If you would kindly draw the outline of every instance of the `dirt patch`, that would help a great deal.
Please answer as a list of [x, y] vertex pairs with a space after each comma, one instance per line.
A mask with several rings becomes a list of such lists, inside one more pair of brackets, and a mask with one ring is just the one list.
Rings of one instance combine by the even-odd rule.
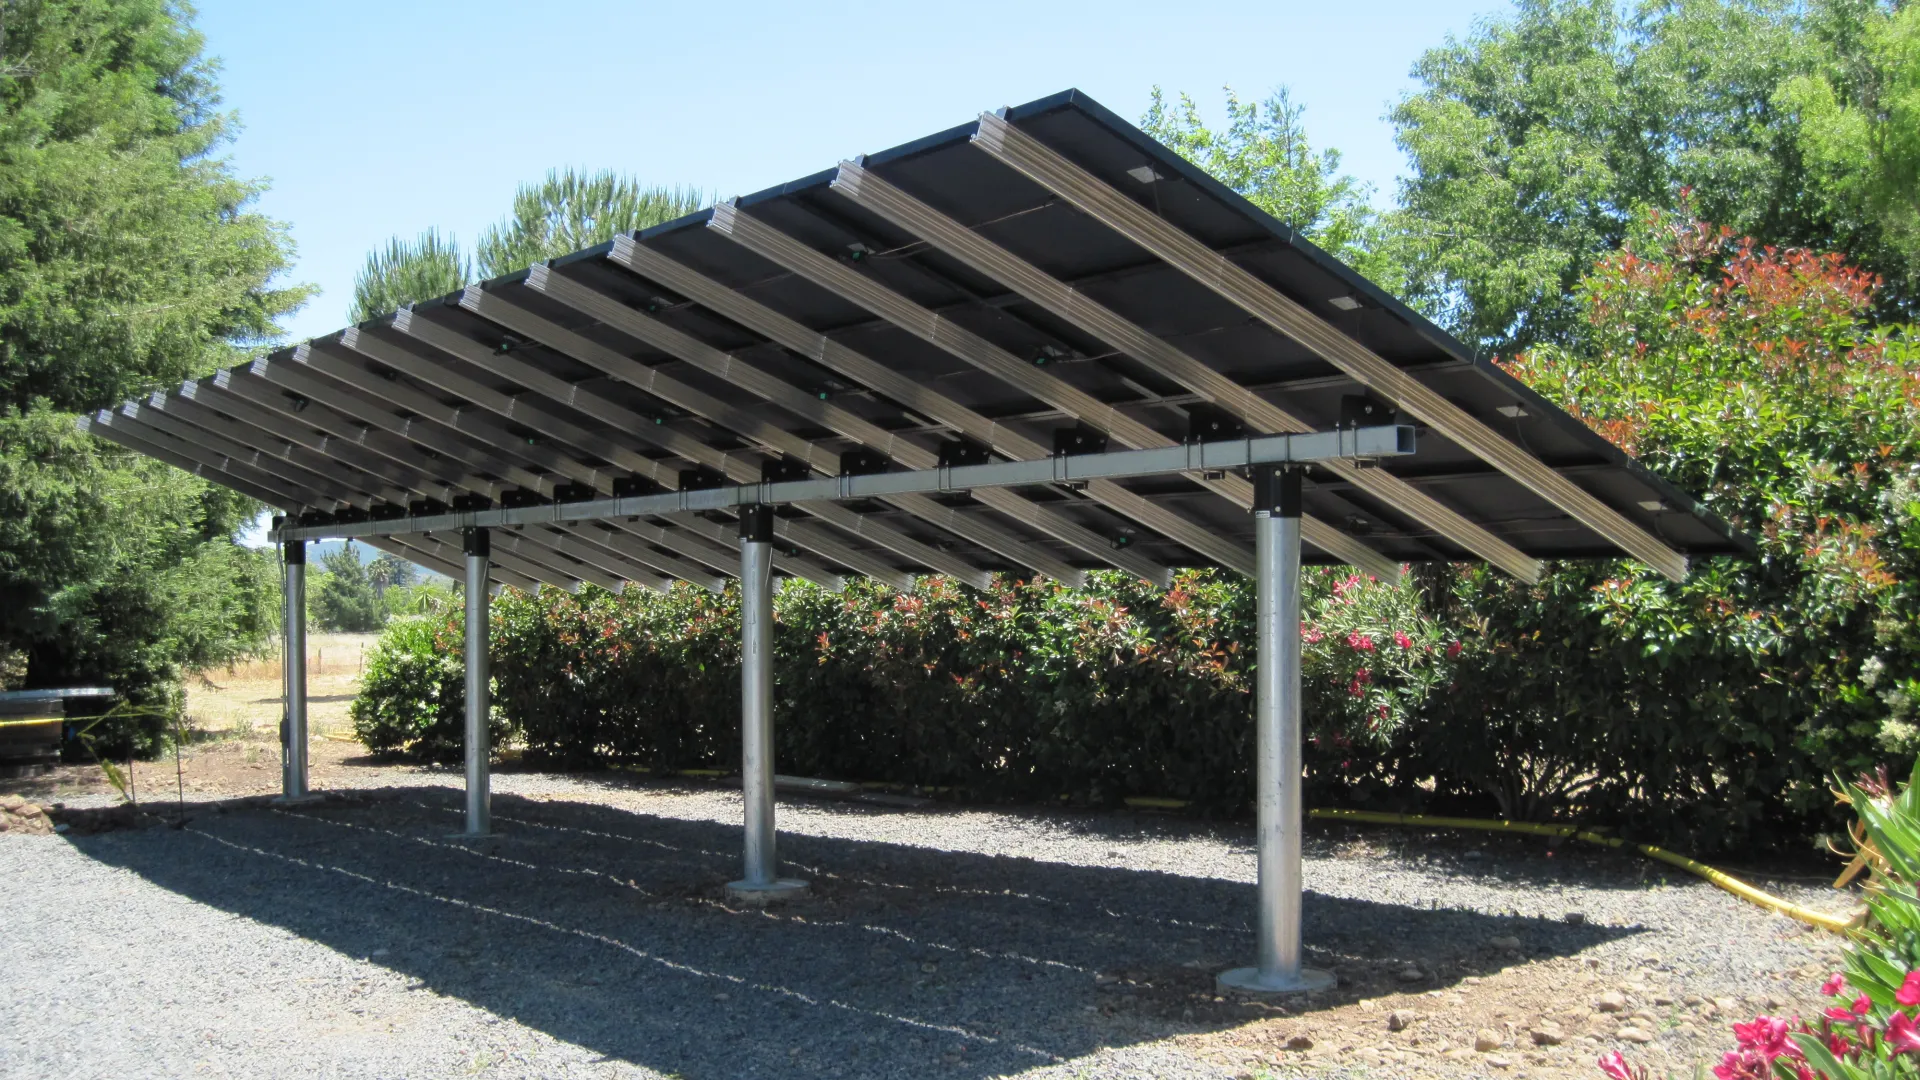
[[1559, 957], [1524, 962], [1438, 990], [1382, 993], [1377, 979], [1357, 996], [1344, 986], [1336, 1004], [1292, 1016], [1285, 1005], [1217, 1004], [1271, 1014], [1236, 1028], [1181, 1040], [1187, 1048], [1242, 1076], [1334, 1073], [1355, 1069], [1368, 1076], [1442, 1077], [1509, 1072], [1535, 1078], [1591, 1078], [1599, 1075], [1594, 1063], [1602, 1054], [1616, 1049], [1657, 1076], [1690, 1075], [1695, 1064], [1712, 1065], [1734, 1043], [1727, 1026], [1760, 1015], [1815, 1015], [1827, 1004], [1817, 993], [1829, 970], [1816, 966], [1775, 974], [1777, 990], [1764, 996], [1709, 998], [1681, 990], [1653, 966], [1629, 973], [1605, 972], [1593, 957]]

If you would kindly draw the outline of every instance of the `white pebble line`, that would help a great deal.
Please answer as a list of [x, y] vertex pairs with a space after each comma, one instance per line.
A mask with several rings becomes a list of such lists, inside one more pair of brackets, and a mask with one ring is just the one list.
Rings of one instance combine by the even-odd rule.
[[[1037, 966], [1052, 967], [1083, 974], [1093, 974], [1091, 969], [1065, 962], [1011, 952], [996, 953], [976, 947], [965, 947], [917, 939], [897, 929], [869, 924], [844, 921], [796, 918], [764, 910], [756, 913], [777, 922], [798, 922], [805, 925], [858, 929], [946, 952], [967, 954], [988, 959], [1010, 960]], [[635, 884], [598, 870], [541, 865], [478, 852], [460, 844], [437, 842], [381, 828], [343, 822], [275, 809], [276, 814], [367, 831], [468, 854], [533, 870], [588, 875], [602, 878], [650, 897], [658, 896]], [[496, 815], [497, 820], [583, 833], [591, 836], [625, 839], [585, 829], [528, 822]], [[733, 909], [709, 900], [696, 900], [707, 906], [729, 911]], [[428, 809], [438, 809], [423, 803], [415, 803]]]
[[[744, 988], [770, 993], [816, 1007], [825, 1006], [926, 1031], [938, 1032], [985, 1044], [1003, 1044], [1003, 1040], [978, 1034], [956, 1026], [934, 1023], [857, 1006], [834, 999], [820, 1000], [789, 988], [760, 983], [751, 983], [741, 976], [709, 971], [665, 958], [609, 936], [455, 898], [443, 896], [392, 881], [383, 881], [351, 870], [234, 842], [193, 827], [182, 830], [230, 848], [294, 864], [305, 868], [332, 872], [367, 884], [382, 887], [472, 911], [530, 925], [606, 945], [678, 973], [726, 982]], [[1020, 1043], [1004, 1042], [1009, 1047], [1050, 1062], [1058, 1059], [1053, 1053]]]
[[544, 866], [475, 850], [467, 845], [437, 841], [384, 828], [335, 820], [270, 807], [273, 813], [287, 817], [382, 835], [423, 845], [428, 847], [459, 852], [473, 857], [523, 868], [531, 871], [581, 875], [600, 878], [649, 898], [659, 898], [656, 894], [630, 881], [590, 868], [575, 868]]
[[[842, 881], [879, 888], [992, 898], [1007, 897], [1066, 908], [1087, 907], [1087, 903], [1066, 900], [1008, 889], [994, 890], [947, 886], [918, 886], [842, 874], [792, 860], [785, 860], [791, 865], [817, 877], [831, 877]], [[544, 829], [575, 833], [598, 838], [643, 844], [681, 853], [692, 852], [724, 859], [736, 858], [735, 854], [679, 847], [647, 838], [606, 832], [580, 827], [546, 823], [495, 813], [494, 820]], [[1191, 930], [1248, 935], [1255, 931], [1247, 926], [1229, 926], [1114, 911], [1102, 904], [1094, 909], [1104, 915]], [[462, 814], [463, 810], [457, 807], [445, 807], [414, 801], [412, 805], [451, 814]], [[711, 819], [675, 819], [707, 821]], [[963, 854], [978, 854], [962, 850]]]

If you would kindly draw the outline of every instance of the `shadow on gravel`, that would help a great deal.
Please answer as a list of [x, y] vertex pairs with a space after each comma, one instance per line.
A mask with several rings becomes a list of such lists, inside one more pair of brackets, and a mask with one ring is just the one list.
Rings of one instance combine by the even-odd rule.
[[[192, 899], [384, 965], [444, 994], [605, 1055], [692, 1080], [795, 1076], [987, 1078], [1180, 1033], [1212, 1032], [1272, 1014], [1272, 1005], [1214, 998], [1215, 972], [1251, 960], [1253, 887], [1219, 880], [791, 835], [780, 838], [785, 870], [812, 879], [813, 896], [770, 913], [729, 907], [722, 886], [737, 870], [740, 828], [581, 803], [495, 796], [495, 838], [457, 841], [459, 791], [423, 786], [366, 793], [289, 810], [203, 811], [188, 827], [68, 837], [77, 850]], [[1571, 954], [1631, 931], [1309, 895], [1304, 910], [1310, 961], [1342, 975], [1339, 990], [1284, 1006], [1304, 1013], [1387, 991], [1434, 989], [1520, 960], [1493, 940], [1517, 936], [1534, 956]], [[905, 812], [935, 833], [941, 813]]]

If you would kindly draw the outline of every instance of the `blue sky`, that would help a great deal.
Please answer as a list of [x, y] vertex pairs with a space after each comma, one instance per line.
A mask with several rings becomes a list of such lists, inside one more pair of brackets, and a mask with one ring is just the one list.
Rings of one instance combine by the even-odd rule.
[[588, 0], [541, 3], [331, 0], [324, 4], [202, 0], [198, 21], [210, 53], [222, 59], [224, 98], [245, 124], [231, 154], [240, 173], [272, 181], [260, 209], [290, 225], [300, 256], [292, 277], [324, 290], [288, 326], [295, 341], [343, 326], [354, 275], [370, 248], [434, 225], [467, 244], [507, 209], [515, 186], [557, 166], [618, 169], [654, 183], [694, 186], [721, 196], [747, 193], [965, 121], [980, 111], [1076, 86], [1131, 120], [1144, 112], [1152, 85], [1190, 92], [1216, 120], [1225, 84], [1252, 98], [1289, 85], [1316, 144], [1341, 148], [1347, 170], [1388, 198], [1403, 164], [1384, 113], [1412, 84], [1406, 73], [1420, 52], [1507, 8], [1505, 0], [1321, 3], [1019, 3], [979, 0], [962, 5], [736, 3], [714, 8]]

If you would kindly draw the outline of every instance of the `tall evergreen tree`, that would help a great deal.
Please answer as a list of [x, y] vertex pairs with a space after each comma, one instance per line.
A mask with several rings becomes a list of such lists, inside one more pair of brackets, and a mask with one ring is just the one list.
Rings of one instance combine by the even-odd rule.
[[68, 411], [94, 408], [147, 386], [198, 374], [277, 334], [277, 320], [305, 300], [306, 288], [273, 288], [273, 279], [288, 267], [292, 248], [283, 226], [247, 209], [263, 186], [237, 176], [220, 152], [235, 134], [235, 117], [219, 109], [214, 63], [202, 55], [203, 40], [187, 23], [188, 12], [162, 0], [36, 0], [5, 5], [5, 66], [0, 68], [0, 405], [23, 409], [36, 400]]
[[370, 253], [355, 281], [354, 294], [349, 311], [349, 321], [356, 324], [419, 301], [433, 298], [458, 290], [472, 280], [470, 260], [460, 251], [456, 241], [430, 228], [411, 242], [392, 237], [386, 248]]
[[481, 278], [495, 277], [611, 239], [615, 235], [644, 229], [694, 212], [707, 202], [699, 192], [687, 189], [645, 186], [632, 177], [608, 171], [585, 174], [569, 170], [553, 170], [540, 182], [518, 187], [510, 216], [482, 233], [475, 260], [469, 260], [454, 239], [429, 230], [412, 241], [394, 237], [385, 248], [371, 253], [356, 280], [349, 316], [354, 323], [391, 312], [410, 303], [437, 298], [473, 282], [475, 265]]
[[586, 174], [569, 169], [550, 171], [540, 183], [523, 185], [517, 190], [510, 217], [483, 233], [476, 252], [479, 273], [486, 278], [507, 274], [537, 262], [601, 243], [619, 234], [639, 230], [693, 213], [706, 203], [702, 194], [696, 190], [645, 186], [632, 177], [607, 171]]
[[[292, 255], [285, 228], [248, 209], [262, 186], [237, 176], [221, 152], [237, 128], [233, 115], [220, 111], [214, 72], [185, 6], [163, 0], [29, 0], [5, 3], [0, 78], [0, 651], [32, 686], [108, 682], [139, 703], [176, 702], [183, 669], [228, 658], [260, 641], [271, 623], [272, 566], [232, 540], [257, 511], [257, 504], [165, 466], [76, 434], [73, 413], [111, 405], [122, 397], [231, 363], [278, 332], [277, 320], [301, 304], [309, 290], [275, 284]], [[115, 750], [149, 744], [166, 723], [158, 716], [107, 735]]]

